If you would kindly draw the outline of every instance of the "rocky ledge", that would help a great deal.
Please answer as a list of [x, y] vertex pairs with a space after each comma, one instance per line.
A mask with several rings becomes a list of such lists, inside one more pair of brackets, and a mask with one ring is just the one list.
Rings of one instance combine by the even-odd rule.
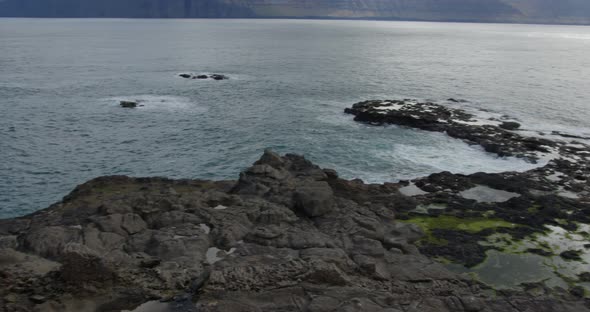
[[[21, 218], [0, 220], [0, 305], [4, 311], [374, 311], [387, 312], [408, 311], [590, 311], [589, 303], [578, 294], [562, 290], [544, 291], [514, 290], [497, 292], [468, 275], [451, 272], [445, 266], [420, 253], [414, 243], [425, 236], [419, 225], [396, 221], [396, 211], [405, 211], [417, 201], [403, 192], [403, 184], [368, 185], [358, 180], [349, 181], [339, 178], [335, 171], [320, 168], [298, 155], [280, 156], [267, 150], [254, 165], [241, 173], [238, 181], [173, 180], [162, 178], [101, 177], [80, 185], [60, 202], [46, 209]], [[422, 186], [442, 184], [428, 178]], [[457, 190], [453, 179], [448, 187]]]
[[[486, 151], [502, 156], [520, 157], [532, 162], [543, 161], [538, 168], [524, 172], [480, 173], [466, 175], [444, 172], [411, 181], [402, 181], [400, 191], [410, 198], [405, 204], [395, 206], [397, 220], [419, 225], [426, 234], [417, 244], [420, 252], [451, 266], [461, 264], [459, 271], [478, 273], [490, 284], [503, 287], [521, 284], [524, 288], [542, 288], [548, 285], [566, 288], [582, 297], [590, 290], [587, 278], [590, 254], [590, 146], [581, 141], [557, 140], [524, 136], [517, 122], [495, 119], [480, 119], [464, 111], [428, 102], [423, 103], [413, 100], [374, 100], [355, 104], [345, 112], [355, 115], [355, 120], [373, 125], [392, 124], [445, 133], [468, 143], [482, 145]], [[504, 271], [510, 271], [510, 265], [515, 277], [506, 278]], [[536, 284], [523, 285], [533, 280]]]
[[[371, 123], [377, 125], [384, 124], [394, 124], [416, 128], [429, 131], [446, 132], [449, 136], [463, 140], [470, 144], [476, 144], [481, 146], [488, 152], [494, 153], [500, 156], [515, 156], [534, 162], [539, 158], [538, 153], [550, 153], [555, 147], [555, 142], [543, 138], [522, 136], [511, 131], [520, 128], [520, 124], [514, 121], [500, 120], [478, 119], [473, 115], [459, 109], [454, 109], [429, 102], [419, 102], [415, 100], [404, 99], [406, 100], [373, 100], [356, 103], [351, 108], [347, 108], [344, 112], [355, 115], [355, 121]], [[458, 102], [458, 100], [448, 99], [452, 102]]]

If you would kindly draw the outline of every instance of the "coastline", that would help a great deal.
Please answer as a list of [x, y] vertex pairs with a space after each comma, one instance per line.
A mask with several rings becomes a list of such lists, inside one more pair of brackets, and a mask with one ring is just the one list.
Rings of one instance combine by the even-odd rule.
[[[162, 178], [132, 178], [117, 176], [97, 178], [79, 186], [59, 203], [24, 217], [0, 220], [0, 245], [3, 249], [0, 274], [10, 282], [0, 288], [0, 298], [10, 311], [22, 309], [70, 310], [79, 305], [109, 310], [133, 309], [147, 302], [164, 302], [162, 308], [181, 311], [235, 311], [296, 310], [323, 311], [332, 309], [374, 311], [514, 311], [526, 309], [564, 311], [589, 311], [588, 291], [579, 285], [583, 280], [567, 280], [561, 285], [546, 285], [540, 281], [524, 281], [523, 288], [493, 288], [467, 274], [454, 273], [449, 265], [477, 266], [485, 261], [487, 252], [501, 249], [499, 245], [481, 245], [479, 241], [507, 234], [498, 240], [512, 247], [534, 235], [546, 235], [546, 225], [576, 232], [581, 224], [589, 224], [588, 144], [522, 138], [516, 130], [500, 129], [500, 121], [483, 125], [471, 115], [435, 104], [404, 101], [363, 101], [347, 110], [359, 121], [377, 125], [388, 123], [447, 133], [502, 156], [516, 156], [533, 162], [541, 159], [540, 154], [553, 154], [554, 158], [538, 168], [521, 173], [459, 175], [443, 172], [419, 179], [397, 183], [371, 184], [340, 179], [335, 171], [318, 167], [298, 155], [280, 156], [268, 150], [253, 166], [241, 173], [238, 181], [173, 180]], [[515, 254], [527, 253], [564, 258], [550, 247], [515, 250]], [[570, 253], [566, 263], [584, 263]]]

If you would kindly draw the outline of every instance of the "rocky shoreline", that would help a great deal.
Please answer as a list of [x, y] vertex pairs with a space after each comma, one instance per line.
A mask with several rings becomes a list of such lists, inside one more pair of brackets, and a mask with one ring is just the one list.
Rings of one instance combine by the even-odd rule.
[[[588, 272], [590, 239], [590, 146], [583, 142], [546, 139], [521, 135], [516, 122], [494, 119], [483, 120], [462, 110], [450, 108], [429, 102], [423, 103], [414, 100], [366, 101], [355, 104], [344, 112], [355, 115], [355, 120], [374, 125], [393, 124], [431, 131], [444, 132], [469, 144], [481, 145], [487, 151], [503, 157], [518, 157], [536, 163], [543, 159], [538, 168], [523, 172], [487, 173], [481, 172], [469, 175], [453, 174], [449, 172], [438, 173], [406, 183], [412, 198], [411, 203], [396, 208], [397, 218], [421, 225], [428, 235], [418, 245], [422, 253], [439, 259], [472, 267], [479, 265], [485, 260], [490, 250], [507, 251], [518, 255], [534, 254], [557, 262], [556, 266], [567, 266], [567, 270], [561, 271], [559, 267], [553, 268], [554, 273], [574, 291], [582, 294], [590, 289], [590, 285], [582, 276]], [[551, 235], [552, 229], [575, 235], [579, 243], [568, 246], [567, 242], [554, 242], [544, 236]]]
[[[320, 168], [299, 155], [280, 156], [268, 150], [235, 181], [210, 181], [114, 176], [97, 178], [77, 187], [58, 204], [21, 218], [0, 220], [0, 306], [5, 311], [395, 311], [590, 311], [590, 300], [584, 282], [588, 272], [579, 272], [578, 280], [566, 280], [566, 285], [548, 285], [539, 280], [508, 289], [493, 287], [452, 266], [473, 267], [484, 262], [490, 251], [504, 250], [521, 240], [541, 242], [527, 238], [548, 233], [547, 226], [558, 227], [583, 236], [584, 226], [590, 223], [588, 146], [581, 143], [561, 142], [520, 136], [512, 125], [474, 123], [472, 115], [435, 104], [412, 101], [372, 101], [356, 104], [346, 112], [356, 114], [355, 120], [379, 125], [389, 123], [443, 132], [501, 155], [520, 157], [532, 162], [543, 160], [543, 153], [554, 153], [557, 157], [536, 169], [520, 173], [461, 175], [443, 172], [410, 182], [371, 184], [341, 179], [334, 170]], [[583, 268], [588, 249], [569, 249], [558, 253], [550, 246], [527, 246], [521, 253], [558, 258]]]

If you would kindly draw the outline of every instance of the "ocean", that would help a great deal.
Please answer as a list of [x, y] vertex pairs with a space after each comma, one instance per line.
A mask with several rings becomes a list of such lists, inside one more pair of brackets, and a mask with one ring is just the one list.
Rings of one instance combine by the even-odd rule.
[[[369, 21], [200, 19], [190, 20], [91, 19], [0, 19], [0, 219], [37, 211], [61, 199], [78, 184], [101, 175], [162, 176], [174, 178], [237, 179], [239, 171], [253, 163], [267, 147], [280, 153], [300, 153], [319, 165], [337, 170], [342, 177], [374, 183], [410, 179], [442, 171], [462, 173], [526, 170], [536, 166], [518, 159], [500, 158], [442, 134], [392, 126], [380, 127], [358, 124], [342, 111], [356, 102], [369, 99], [420, 99], [462, 108], [485, 117], [508, 115], [522, 123], [525, 131], [537, 135], [558, 131], [579, 136], [590, 136], [590, 27], [570, 26]], [[223, 81], [182, 79], [180, 73], [218, 73], [231, 77]], [[119, 100], [141, 100], [142, 107], [127, 109], [119, 107]], [[464, 99], [465, 103], [447, 102], [447, 98]]]

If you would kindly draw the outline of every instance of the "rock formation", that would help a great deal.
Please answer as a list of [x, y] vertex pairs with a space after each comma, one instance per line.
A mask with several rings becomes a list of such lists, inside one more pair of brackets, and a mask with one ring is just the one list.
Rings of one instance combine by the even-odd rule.
[[408, 205], [409, 198], [399, 193], [400, 184], [367, 185], [357, 180], [341, 180], [333, 170], [319, 168], [301, 156], [288, 154], [282, 157], [267, 150], [254, 165], [241, 173], [238, 181], [173, 180], [162, 178], [134, 178], [115, 176], [97, 178], [79, 186], [61, 201], [44, 210], [19, 218], [0, 220], [0, 305], [7, 311], [109, 311], [132, 310], [138, 306], [169, 311], [534, 311], [589, 311], [588, 302], [565, 292], [539, 295], [516, 291], [504, 292], [493, 296], [490, 288], [466, 275], [458, 275], [420, 253], [414, 244], [423, 234], [418, 226], [396, 221], [396, 211]]

